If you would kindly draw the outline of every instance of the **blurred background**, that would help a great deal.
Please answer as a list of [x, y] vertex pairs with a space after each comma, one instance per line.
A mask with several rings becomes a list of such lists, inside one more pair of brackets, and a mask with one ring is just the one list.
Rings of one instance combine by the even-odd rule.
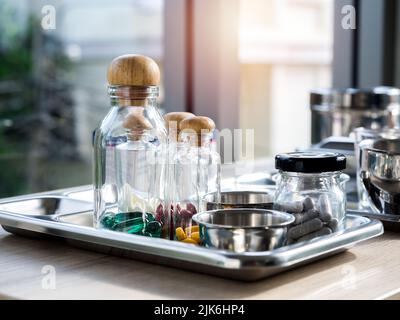
[[[354, 85], [354, 68], [349, 66], [357, 49], [349, 44], [354, 34], [339, 28], [341, 16], [340, 10], [346, 1], [329, 0], [56, 0], [0, 0], [0, 197], [10, 196], [91, 183], [92, 132], [109, 109], [105, 74], [108, 63], [116, 56], [127, 53], [138, 53], [150, 56], [159, 63], [163, 76], [161, 88], [160, 106], [163, 112], [186, 110], [213, 117], [219, 128], [232, 128], [254, 129], [255, 145], [255, 156], [260, 158], [310, 145], [310, 129], [309, 90], [318, 87], [329, 87], [335, 84]], [[55, 29], [43, 30], [41, 22], [46, 13], [41, 10], [47, 5], [54, 6], [56, 15]], [[367, 9], [374, 11], [374, 1], [362, 0], [371, 3]]]

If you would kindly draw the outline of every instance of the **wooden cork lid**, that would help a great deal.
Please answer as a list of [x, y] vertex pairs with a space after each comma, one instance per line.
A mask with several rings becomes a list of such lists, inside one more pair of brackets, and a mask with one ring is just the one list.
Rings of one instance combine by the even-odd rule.
[[[210, 134], [215, 128], [215, 124], [213, 120], [207, 117], [201, 116], [195, 116], [183, 119], [180, 123], [180, 139], [188, 139], [193, 143], [198, 146], [203, 145], [208, 141], [204, 139], [204, 135]], [[187, 138], [184, 138], [185, 133], [187, 136]]]
[[170, 122], [174, 121], [178, 123], [179, 126], [180, 122], [186, 118], [195, 116], [195, 115], [189, 112], [171, 112], [164, 115], [164, 118], [166, 122]]
[[131, 112], [125, 117], [125, 118], [123, 122], [123, 127], [129, 131], [131, 132], [128, 135], [131, 139], [136, 140], [137, 136], [140, 136], [140, 134], [147, 130], [151, 130], [153, 127], [150, 122], [143, 114], [143, 110], [136, 110]]
[[160, 82], [160, 71], [156, 62], [147, 56], [132, 54], [126, 54], [128, 55], [123, 55], [116, 58], [110, 63], [107, 74], [107, 77], [109, 85], [118, 86], [158, 86]]
[[185, 119], [190, 117], [194, 117], [194, 114], [193, 114], [189, 112], [171, 112], [164, 115], [164, 120], [166, 121], [169, 132], [173, 134], [177, 134], [181, 131], [179, 129], [181, 121]]
[[211, 133], [215, 128], [215, 124], [213, 120], [207, 117], [201, 116], [194, 116], [181, 120], [179, 129], [182, 131], [187, 130], [191, 130], [198, 134], [200, 134]]

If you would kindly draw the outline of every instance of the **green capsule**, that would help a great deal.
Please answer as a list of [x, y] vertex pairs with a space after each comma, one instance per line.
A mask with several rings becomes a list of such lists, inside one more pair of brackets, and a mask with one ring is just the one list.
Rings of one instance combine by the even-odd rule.
[[138, 218], [142, 218], [142, 212], [139, 212], [137, 211], [135, 212], [119, 213], [115, 215], [114, 219], [115, 223], [119, 223], [126, 222], [130, 220]]
[[118, 213], [114, 218], [114, 223], [113, 230], [122, 231], [135, 225], [144, 223], [143, 219], [142, 214], [141, 212], [129, 212], [127, 213]]
[[147, 213], [145, 215], [146, 222], [149, 223], [156, 220], [155, 219], [155, 218], [153, 214]]
[[141, 235], [149, 237], [153, 237], [153, 236], [150, 232], [146, 231], [143, 231]]
[[133, 225], [129, 227], [125, 228], [122, 230], [120, 231], [125, 232], [131, 234], [137, 234], [141, 235], [144, 229], [144, 225], [145, 226], [143, 222]]
[[134, 218], [136, 219], [131, 219], [127, 221], [122, 222], [114, 225], [114, 229], [113, 230], [125, 232], [131, 228], [133, 228], [139, 225], [143, 226], [144, 224], [143, 219], [141, 218]]
[[102, 226], [108, 229], [113, 229], [114, 223], [114, 214], [109, 212], [108, 212], [103, 215], [103, 216], [100, 223], [101, 223]]
[[160, 222], [156, 221], [152, 221], [146, 225], [146, 227], [145, 231], [150, 233], [153, 237], [160, 237], [161, 235], [162, 227]]

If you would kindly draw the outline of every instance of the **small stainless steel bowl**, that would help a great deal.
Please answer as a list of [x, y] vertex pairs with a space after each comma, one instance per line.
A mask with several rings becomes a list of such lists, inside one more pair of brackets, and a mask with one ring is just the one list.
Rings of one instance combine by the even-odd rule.
[[228, 191], [220, 193], [220, 202], [217, 201], [217, 194], [213, 193], [207, 194], [203, 199], [206, 203], [207, 210], [227, 209], [236, 208], [249, 208], [268, 209], [272, 209], [273, 205], [273, 200], [274, 196], [273, 191]]
[[257, 209], [227, 209], [206, 211], [197, 214], [193, 216], [193, 220], [199, 225], [200, 233], [200, 237], [203, 245], [210, 248], [222, 249], [239, 253], [244, 252], [267, 251], [278, 248], [286, 244], [287, 228], [294, 220], [294, 216], [290, 214], [278, 211]]

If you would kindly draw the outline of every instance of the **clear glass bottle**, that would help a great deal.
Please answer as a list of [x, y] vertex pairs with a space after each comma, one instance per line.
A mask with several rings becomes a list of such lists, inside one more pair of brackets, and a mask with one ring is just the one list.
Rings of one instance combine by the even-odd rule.
[[174, 188], [171, 207], [172, 209], [172, 223], [171, 227], [174, 231], [174, 239], [185, 242], [199, 245], [200, 241], [198, 226], [192, 220], [192, 216], [198, 212], [206, 210], [206, 204], [203, 200], [206, 194], [212, 193], [216, 193], [216, 199], [220, 199], [220, 186], [221, 164], [220, 156], [212, 147], [213, 130], [215, 127], [214, 123], [211, 119], [204, 117], [191, 117], [183, 120], [180, 124], [181, 131], [179, 135], [180, 142], [177, 145], [177, 150], [173, 159], [173, 180], [171, 184]]
[[295, 223], [289, 228], [288, 235], [288, 244], [309, 240], [317, 237], [330, 234], [339, 230], [344, 227], [346, 207], [346, 196], [341, 175], [346, 166], [346, 157], [340, 154], [330, 153], [300, 153], [295, 153], [281, 154], [276, 156], [276, 167], [279, 171], [279, 176], [274, 202], [274, 209], [290, 213], [295, 216]]
[[[175, 177], [175, 170], [179, 168], [175, 165], [178, 151], [186, 150], [185, 146], [185, 142], [181, 141], [179, 138], [180, 129], [179, 128], [181, 121], [187, 118], [195, 116], [194, 114], [187, 112], [171, 112], [164, 115], [164, 119], [166, 123], [168, 131], [168, 176], [167, 180], [170, 182], [168, 188], [165, 190], [167, 191], [166, 196], [169, 201], [166, 208], [169, 208], [169, 216], [172, 217], [173, 216], [174, 206], [173, 201], [176, 194], [176, 186], [174, 181]], [[173, 240], [174, 236], [173, 220], [171, 217], [170, 224], [170, 239]]]
[[[158, 65], [149, 58], [137, 55], [126, 55], [114, 59], [108, 70], [109, 92], [111, 103], [111, 109], [95, 133], [94, 152], [94, 227], [99, 228], [104, 228], [131, 233], [157, 236], [159, 232], [149, 232], [148, 224], [153, 221], [169, 220], [164, 211], [165, 205], [164, 187], [166, 179], [166, 173], [164, 160], [167, 141], [167, 133], [163, 119], [157, 108], [159, 73]], [[168, 229], [169, 221], [163, 221], [163, 226], [160, 236], [169, 238]], [[132, 227], [134, 223], [139, 223], [136, 229]], [[156, 223], [152, 223], [149, 228], [155, 228]]]

